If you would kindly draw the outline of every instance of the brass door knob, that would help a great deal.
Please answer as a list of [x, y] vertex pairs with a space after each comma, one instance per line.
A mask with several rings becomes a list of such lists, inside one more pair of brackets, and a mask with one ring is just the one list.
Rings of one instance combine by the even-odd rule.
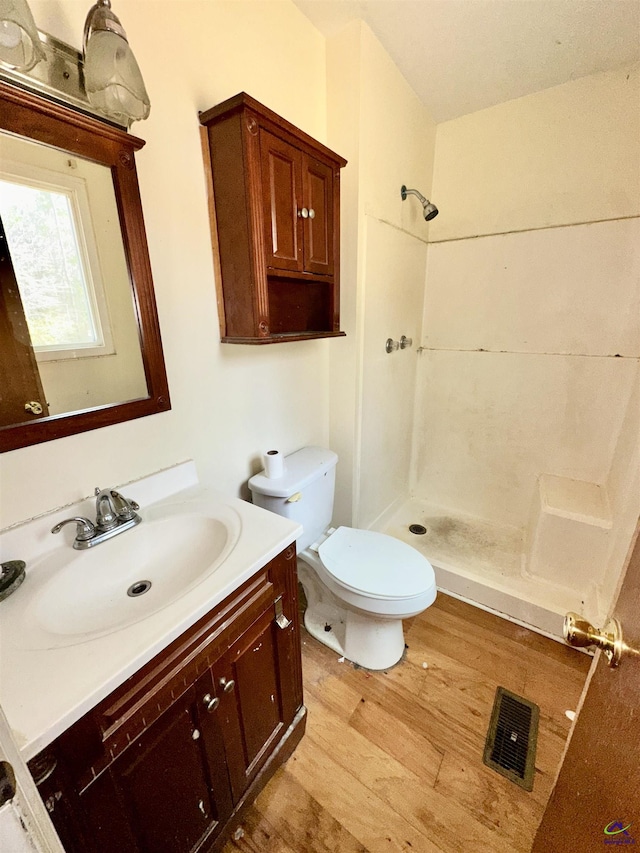
[[617, 619], [611, 619], [604, 630], [596, 628], [582, 616], [574, 612], [568, 612], [564, 618], [563, 634], [567, 643], [574, 647], [584, 647], [595, 646], [603, 650], [611, 668], [617, 667], [623, 654], [628, 648], [623, 641], [621, 625]]

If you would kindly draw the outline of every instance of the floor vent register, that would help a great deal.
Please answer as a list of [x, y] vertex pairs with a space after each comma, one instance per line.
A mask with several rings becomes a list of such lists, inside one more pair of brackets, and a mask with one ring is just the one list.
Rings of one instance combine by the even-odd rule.
[[483, 762], [494, 770], [528, 791], [532, 791], [533, 785], [539, 716], [539, 707], [533, 703], [508, 691], [502, 687], [497, 687], [491, 719], [484, 749]]

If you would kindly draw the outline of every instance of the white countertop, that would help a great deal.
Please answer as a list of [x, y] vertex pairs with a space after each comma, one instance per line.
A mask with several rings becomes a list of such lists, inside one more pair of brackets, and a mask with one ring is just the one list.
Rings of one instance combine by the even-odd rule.
[[[235, 498], [231, 498], [199, 487], [193, 463], [184, 463], [180, 466], [121, 488], [124, 495], [138, 501], [143, 522], [146, 508], [157, 511], [167, 504], [176, 512], [176, 504], [184, 505], [185, 511], [226, 511], [239, 519], [239, 535], [231, 550], [220, 566], [167, 606], [138, 622], [87, 641], [50, 648], [33, 648], [44, 643], [29, 636], [31, 629], [25, 618], [25, 610], [41, 579], [38, 575], [39, 564], [55, 550], [68, 549], [69, 556], [90, 553], [73, 551], [74, 525], [65, 528], [65, 538], [50, 536], [50, 528], [60, 520], [78, 514], [94, 517], [89, 499], [3, 532], [0, 536], [1, 560], [22, 559], [27, 563], [27, 575], [24, 582], [11, 596], [0, 603], [0, 703], [8, 719], [23, 758], [29, 760], [267, 563], [300, 535], [301, 527], [296, 523]], [[142, 525], [117, 537], [134, 537]]]

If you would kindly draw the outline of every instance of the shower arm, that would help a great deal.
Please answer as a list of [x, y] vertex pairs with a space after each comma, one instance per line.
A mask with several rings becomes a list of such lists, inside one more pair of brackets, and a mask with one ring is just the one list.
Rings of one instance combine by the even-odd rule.
[[429, 203], [427, 199], [416, 189], [408, 189], [404, 184], [401, 188], [401, 196], [403, 201], [406, 200], [408, 195], [415, 195], [420, 201], [424, 205]]

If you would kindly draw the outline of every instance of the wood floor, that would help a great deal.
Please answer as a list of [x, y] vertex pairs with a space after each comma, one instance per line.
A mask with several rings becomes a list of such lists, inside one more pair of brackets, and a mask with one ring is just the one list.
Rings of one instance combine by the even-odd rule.
[[[570, 725], [564, 711], [575, 709], [590, 662], [587, 656], [440, 593], [435, 604], [418, 617], [405, 623], [406, 660], [386, 673], [371, 673], [338, 661], [338, 655], [302, 632], [305, 702], [309, 713], [306, 735], [286, 765], [280, 769], [249, 810], [242, 825], [243, 836], [226, 844], [223, 853], [394, 853], [399, 850], [414, 853], [503, 853], [529, 850], [550, 792]], [[534, 787], [530, 794], [481, 763], [496, 687], [500, 685], [540, 705], [540, 719]]]

